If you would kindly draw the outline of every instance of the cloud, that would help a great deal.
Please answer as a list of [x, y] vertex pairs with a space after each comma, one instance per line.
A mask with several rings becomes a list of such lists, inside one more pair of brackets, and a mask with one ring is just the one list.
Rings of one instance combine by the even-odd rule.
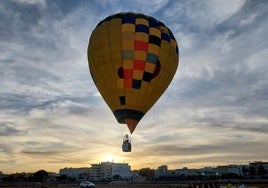
[[139, 0], [137, 1], [133, 1], [133, 4], [136, 10], [142, 12], [148, 12], [148, 14], [152, 14], [160, 10], [167, 5], [169, 1], [168, 0], [164, 0], [148, 1]]
[[53, 142], [49, 141], [45, 143], [43, 142], [42, 142], [29, 141], [24, 143], [25, 147], [21, 152], [21, 153], [31, 155], [49, 156], [53, 155], [57, 155], [61, 153], [64, 153], [69, 152], [74, 150], [74, 147], [70, 145], [60, 142]]
[[24, 130], [20, 130], [15, 128], [13, 122], [1, 122], [0, 125], [0, 136], [4, 136], [19, 135], [24, 134], [25, 132]]
[[[233, 1], [229, 1], [227, 2], [222, 0], [218, 1], [208, 0], [200, 2], [190, 1], [186, 1], [175, 1], [171, 2], [168, 8], [164, 12], [164, 16], [169, 20], [173, 20], [168, 22], [173, 22], [177, 21], [183, 27], [192, 31], [197, 32], [204, 30], [208, 31], [214, 27], [228, 19], [232, 16], [239, 12], [241, 8], [245, 4], [245, 0]], [[175, 17], [172, 15], [176, 15]]]
[[98, 1], [94, 1], [94, 4], [97, 4], [98, 7], [105, 11], [105, 13], [112, 14], [114, 14], [118, 12], [129, 12], [127, 11], [136, 12], [143, 12], [147, 14], [153, 14], [162, 9], [170, 2], [167, 0], [158, 0], [152, 1], [132, 0], [128, 1], [112, 0], [107, 0], [109, 1], [102, 2]]

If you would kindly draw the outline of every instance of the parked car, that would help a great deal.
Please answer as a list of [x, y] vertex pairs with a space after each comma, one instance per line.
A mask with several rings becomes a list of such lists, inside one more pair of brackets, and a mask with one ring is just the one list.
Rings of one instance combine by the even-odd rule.
[[83, 188], [95, 188], [95, 184], [89, 181], [83, 181], [80, 183], [80, 187]]

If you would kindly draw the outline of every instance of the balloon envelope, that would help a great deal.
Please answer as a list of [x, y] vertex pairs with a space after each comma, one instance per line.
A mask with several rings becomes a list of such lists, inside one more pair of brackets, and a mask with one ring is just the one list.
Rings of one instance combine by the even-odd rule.
[[88, 53], [88, 57], [89, 69], [94, 82], [105, 101], [112, 111], [115, 117], [119, 123], [127, 124], [131, 133], [133, 132], [138, 123], [144, 115], [154, 104], [164, 92], [170, 83], [177, 69], [179, 56], [178, 47], [177, 43], [171, 31], [161, 22], [152, 17], [137, 13], [120, 13], [110, 16], [99, 23], [93, 31], [89, 40]]

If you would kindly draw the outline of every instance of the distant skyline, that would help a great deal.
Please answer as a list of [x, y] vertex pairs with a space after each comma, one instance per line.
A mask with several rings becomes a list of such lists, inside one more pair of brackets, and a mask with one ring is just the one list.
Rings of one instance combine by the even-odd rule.
[[[137, 0], [8, 0], [0, 0], [0, 171], [5, 173], [20, 172], [32, 172], [42, 169], [53, 171], [65, 167], [80, 167], [105, 161], [123, 162], [127, 160], [134, 170], [143, 167], [157, 168], [160, 164], [166, 164], [172, 169], [184, 167], [195, 168], [228, 164], [246, 164], [250, 161], [268, 161], [268, 68], [267, 64], [268, 54], [268, 0], [204, 0], [200, 1], [190, 0], [157, 0], [153, 1]], [[87, 47], [90, 34], [98, 23], [109, 15], [127, 11], [138, 12], [155, 17], [171, 29], [179, 45], [180, 58], [177, 72], [171, 84], [165, 93], [139, 123], [132, 137], [133, 148], [131, 153], [123, 153], [121, 149], [123, 135], [129, 132], [127, 127], [118, 123], [100, 95], [88, 71], [87, 56]]]
[[[246, 164], [233, 164], [235, 163], [230, 164], [226, 164], [222, 165], [220, 164], [216, 166], [201, 166], [198, 168], [190, 168], [186, 166], [182, 166], [178, 168], [170, 168], [169, 165], [163, 164], [158, 164], [160, 165], [154, 168], [149, 167], [151, 166], [146, 166], [142, 167], [142, 166], [138, 169], [132, 169], [132, 167], [130, 163], [126, 162], [122, 162], [106, 161], [100, 161], [102, 162], [94, 163], [93, 163], [88, 166], [83, 166], [71, 167], [73, 166], [59, 168], [58, 170], [54, 171], [49, 171], [47, 172], [55, 173], [59, 173], [61, 169], [70, 168], [70, 169], [75, 168], [91, 168], [93, 164], [111, 163], [115, 163], [116, 164], [121, 163], [130, 165], [131, 171], [140, 170], [144, 168], [148, 168], [156, 170], [160, 167], [166, 165], [168, 170], [173, 170], [186, 168], [189, 169], [197, 169], [210, 168], [214, 168], [226, 166], [232, 166], [234, 165], [239, 166], [250, 165], [250, 163], [268, 163], [267, 161], [250, 161]], [[43, 170], [48, 171], [45, 169], [39, 169], [35, 171]], [[22, 173], [26, 171], [21, 171], [17, 173]], [[34, 173], [34, 171], [32, 172], [26, 172], [29, 173]]]

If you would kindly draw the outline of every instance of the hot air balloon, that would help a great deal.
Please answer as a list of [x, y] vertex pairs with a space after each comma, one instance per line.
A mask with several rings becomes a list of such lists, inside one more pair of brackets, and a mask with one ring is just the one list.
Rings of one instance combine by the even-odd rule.
[[90, 72], [95, 84], [104, 100], [110, 108], [118, 122], [128, 126], [130, 132], [132, 134], [138, 123], [149, 109], [151, 108], [168, 87], [177, 69], [179, 56], [178, 47], [176, 40], [169, 28], [155, 18], [139, 13], [126, 12], [124, 13], [119, 13], [109, 16], [100, 22], [93, 31], [90, 37], [88, 48], [88, 62]]

